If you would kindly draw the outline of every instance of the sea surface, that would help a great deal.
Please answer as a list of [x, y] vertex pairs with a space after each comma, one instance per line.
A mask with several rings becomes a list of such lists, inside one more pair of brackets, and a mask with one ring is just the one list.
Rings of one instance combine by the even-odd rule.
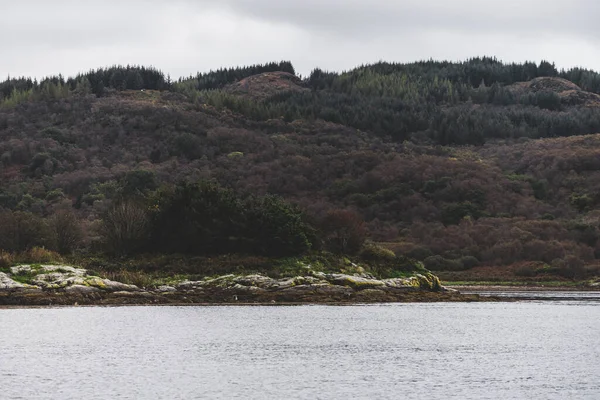
[[455, 303], [346, 306], [146, 307], [23, 309], [0, 309], [0, 399], [406, 399], [600, 399], [600, 302], [575, 295], [568, 301], [556, 300], [495, 303]]

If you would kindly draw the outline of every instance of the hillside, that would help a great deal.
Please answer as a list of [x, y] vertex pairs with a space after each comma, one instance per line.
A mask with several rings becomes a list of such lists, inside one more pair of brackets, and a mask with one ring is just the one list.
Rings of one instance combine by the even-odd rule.
[[[600, 77], [590, 70], [556, 71], [551, 64], [503, 64], [493, 59], [476, 59], [463, 63], [377, 64], [338, 74], [316, 70], [305, 80], [298, 79], [289, 63], [217, 71], [172, 83], [157, 71], [133, 67], [94, 71], [72, 79], [54, 78], [38, 83], [23, 79], [0, 83], [0, 205], [1, 209], [0, 248], [15, 252], [37, 245], [84, 254], [111, 251], [132, 256], [141, 252], [223, 254], [229, 250], [266, 255], [274, 248], [285, 249], [284, 254], [297, 254], [312, 248], [344, 252], [360, 251], [346, 246], [353, 234], [382, 243], [400, 255], [422, 260], [429, 269], [456, 271], [482, 267], [506, 268], [526, 280], [549, 276], [586, 278], [598, 274], [600, 181]], [[129, 247], [107, 250], [106, 220], [120, 203], [140, 206], [120, 209], [146, 224], [158, 224], [153, 232], [130, 238]], [[73, 216], [78, 238], [62, 249], [57, 238], [22, 231], [25, 222], [48, 225], [57, 235], [56, 216], [66, 215]], [[166, 234], [193, 217], [199, 222], [167, 246]], [[203, 186], [193, 189], [172, 185], [183, 182], [216, 182], [223, 189]], [[273, 194], [300, 208], [301, 216], [284, 204], [270, 202]], [[197, 208], [208, 207], [219, 218], [198, 214]], [[264, 229], [263, 239], [246, 229]], [[269, 235], [285, 241], [274, 246]], [[285, 234], [272, 229], [287, 225]]]

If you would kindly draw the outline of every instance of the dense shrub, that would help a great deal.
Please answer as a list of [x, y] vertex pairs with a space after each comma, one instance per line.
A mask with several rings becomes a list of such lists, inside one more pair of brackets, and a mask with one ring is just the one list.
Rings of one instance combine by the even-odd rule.
[[434, 255], [432, 251], [429, 248], [421, 246], [415, 246], [405, 253], [407, 257], [422, 261]]
[[519, 277], [524, 277], [528, 278], [535, 277], [538, 273], [538, 269], [537, 265], [529, 263], [528, 263], [517, 268], [514, 272], [515, 275]]
[[426, 268], [433, 271], [460, 271], [466, 269], [463, 263], [460, 259], [454, 260], [445, 258], [439, 255], [429, 257], [424, 260], [423, 263]]
[[143, 196], [148, 194], [148, 193], [157, 189], [158, 185], [156, 181], [156, 177], [154, 172], [146, 170], [134, 170], [129, 172], [122, 178], [121, 185], [122, 196], [127, 197]]
[[134, 201], [124, 200], [115, 204], [104, 213], [101, 219], [101, 223], [99, 228], [101, 237], [106, 250], [110, 253], [120, 255], [132, 254], [143, 249], [148, 243], [148, 239], [150, 232], [150, 221], [148, 213], [143, 204]]
[[244, 234], [248, 239], [249, 246], [243, 250], [250, 253], [281, 256], [299, 254], [310, 249], [314, 240], [314, 230], [304, 220], [303, 214], [298, 208], [291, 205], [279, 197], [271, 196], [252, 198], [242, 204], [245, 209], [243, 217], [244, 229]]
[[46, 221], [39, 217], [33, 214], [25, 212], [4, 212], [0, 214], [0, 249], [11, 252], [21, 252], [37, 246], [40, 247], [52, 245], [53, 239], [51, 232]]
[[570, 255], [561, 260], [557, 260], [553, 261], [552, 266], [555, 267], [560, 275], [566, 278], [583, 278], [585, 274], [585, 270], [584, 263], [578, 258], [572, 255]]
[[462, 264], [464, 269], [466, 270], [471, 269], [478, 266], [480, 262], [476, 257], [470, 256], [466, 256], [459, 259]]
[[239, 248], [239, 243], [243, 238], [243, 211], [241, 203], [232, 191], [223, 189], [213, 183], [187, 184], [178, 185], [175, 189], [161, 192], [157, 202], [157, 208], [154, 212], [152, 226], [152, 236], [153, 246], [156, 250], [171, 253], [200, 254], [214, 254], [227, 252], [231, 249]]
[[314, 237], [314, 231], [303, 219], [303, 214], [299, 209], [274, 196], [253, 197], [242, 199], [232, 191], [211, 183], [204, 182], [199, 184], [179, 184], [174, 190], [162, 192], [159, 197], [152, 224], [153, 248], [160, 251], [193, 254], [216, 254], [241, 252], [270, 255], [290, 255], [302, 253], [310, 248]]
[[68, 254], [73, 252], [83, 240], [83, 233], [80, 222], [76, 215], [72, 212], [63, 210], [57, 212], [49, 218], [49, 227], [52, 233], [53, 239], [53, 246], [60, 254]]
[[387, 262], [395, 260], [396, 256], [394, 252], [382, 246], [378, 245], [374, 243], [365, 244], [360, 253], [360, 257], [368, 261], [372, 261]]

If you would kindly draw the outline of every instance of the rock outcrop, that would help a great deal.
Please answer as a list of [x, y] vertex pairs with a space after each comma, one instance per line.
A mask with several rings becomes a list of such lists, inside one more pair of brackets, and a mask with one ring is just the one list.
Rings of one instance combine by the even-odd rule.
[[277, 279], [262, 275], [228, 275], [197, 281], [186, 281], [148, 288], [143, 288], [93, 276], [86, 269], [57, 265], [21, 265], [10, 269], [10, 273], [0, 273], [0, 305], [50, 305], [87, 304], [175, 304], [198, 303], [339, 303], [374, 302], [441, 301], [460, 301], [479, 300], [476, 296], [464, 296], [444, 288], [437, 277], [429, 273], [402, 278], [379, 280], [367, 275], [330, 274], [309, 270], [306, 275]]
[[554, 92], [559, 96], [563, 105], [570, 106], [574, 106], [579, 105], [589, 107], [600, 107], [600, 95], [582, 90], [579, 86], [565, 79], [556, 77], [539, 77], [527, 82], [518, 82], [506, 87], [513, 93], [518, 96], [530, 93], [545, 92]]
[[18, 282], [14, 280], [8, 275], [5, 273], [0, 272], [0, 291], [6, 291], [10, 292], [19, 290], [32, 289], [36, 287]]
[[247, 97], [257, 100], [261, 100], [277, 94], [289, 92], [309, 92], [309, 89], [303, 87], [301, 79], [289, 73], [283, 72], [269, 72], [251, 76], [240, 81], [226, 86], [224, 90], [229, 93]]
[[83, 287], [92, 288], [109, 292], [126, 291], [141, 291], [137, 286], [124, 284], [122, 283], [101, 278], [97, 276], [89, 275], [87, 270], [70, 266], [52, 265], [22, 265], [11, 268], [12, 276], [28, 281], [28, 287], [45, 290], [57, 290], [78, 287]]
[[242, 276], [229, 275], [207, 280], [191, 282], [183, 282], [176, 286], [176, 294], [184, 293], [188, 296], [195, 297], [202, 296], [208, 301], [216, 301], [222, 299], [234, 302], [289, 302], [293, 303], [314, 302], [387, 302], [413, 300], [421, 294], [426, 299], [425, 293], [434, 294], [443, 294], [448, 292], [440, 283], [438, 278], [431, 274], [419, 274], [406, 278], [379, 280], [371, 277], [340, 274], [329, 274], [309, 271], [310, 275], [279, 279], [275, 279], [261, 275], [254, 275]]

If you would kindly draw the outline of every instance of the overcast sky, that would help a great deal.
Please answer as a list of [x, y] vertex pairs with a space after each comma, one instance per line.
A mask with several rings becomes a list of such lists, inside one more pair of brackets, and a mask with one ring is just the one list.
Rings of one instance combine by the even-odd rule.
[[555, 61], [558, 67], [582, 66], [600, 71], [600, 0], [278, 0], [0, 0], [0, 77], [25, 75], [38, 77], [61, 73], [68, 76], [94, 68], [115, 64], [136, 64], [153, 65], [175, 78], [225, 66], [235, 66], [291, 59], [299, 73], [307, 74], [315, 67], [331, 70], [346, 70], [361, 64], [381, 60], [405, 62], [431, 58], [461, 60], [480, 55], [494, 55], [505, 61], [546, 60]]

